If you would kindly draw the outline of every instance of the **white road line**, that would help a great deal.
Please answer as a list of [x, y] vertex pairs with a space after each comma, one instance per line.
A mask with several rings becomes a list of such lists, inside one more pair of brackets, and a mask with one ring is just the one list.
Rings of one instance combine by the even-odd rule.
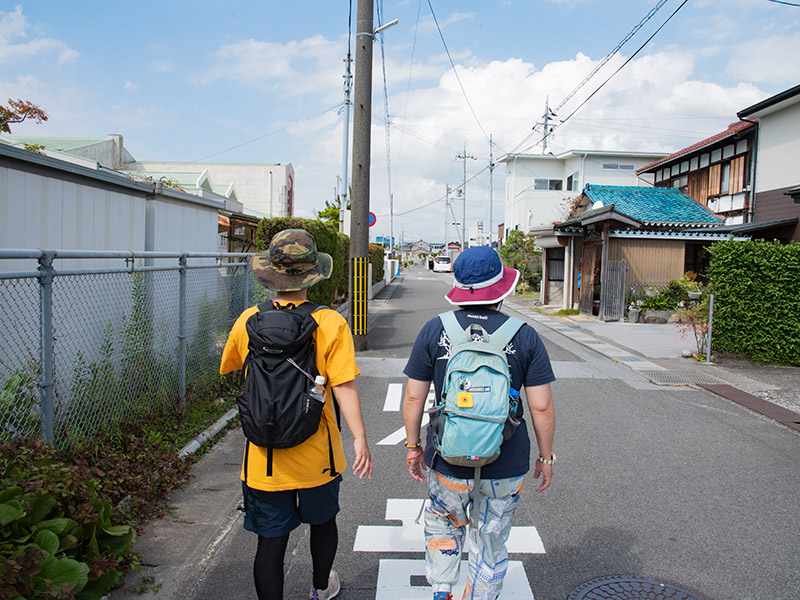
[[[426, 574], [425, 560], [393, 559], [380, 559], [379, 564], [378, 579], [375, 600], [430, 600], [432, 593], [431, 585], [412, 585], [412, 576], [422, 580]], [[506, 575], [503, 582], [502, 598], [508, 600], [534, 600], [534, 596], [521, 561], [509, 561]], [[459, 580], [453, 590], [455, 598], [461, 598], [461, 590], [465, 589], [468, 566], [466, 561], [462, 561]]]
[[[402, 442], [405, 438], [405, 427], [401, 427], [378, 442], [376, 445], [396, 445]], [[435, 392], [432, 386], [427, 396], [425, 405], [425, 409], [432, 407], [435, 399]], [[423, 415], [421, 425], [421, 432], [424, 432], [424, 428], [429, 422], [429, 416], [426, 411]], [[389, 395], [391, 390], [391, 386], [398, 385], [402, 388], [402, 384], [389, 384], [390, 389], [387, 392], [387, 399], [383, 409], [387, 411], [386, 407], [389, 402]]]
[[[406, 436], [405, 427], [401, 427], [393, 433], [379, 441], [376, 445], [396, 445], [402, 442]], [[422, 416], [421, 429], [428, 425], [429, 419], [429, 415], [426, 413]]]
[[[416, 523], [423, 501], [422, 499], [387, 499], [385, 519], [401, 521], [402, 526], [370, 526], [362, 525], [358, 527], [353, 550], [359, 552], [424, 552], [424, 523], [422, 518]], [[506, 546], [509, 553], [544, 554], [545, 550], [541, 539], [535, 526], [512, 526]]]
[[403, 384], [396, 383], [392, 383], [388, 385], [383, 411], [387, 412], [398, 412], [401, 406], [403, 389]]

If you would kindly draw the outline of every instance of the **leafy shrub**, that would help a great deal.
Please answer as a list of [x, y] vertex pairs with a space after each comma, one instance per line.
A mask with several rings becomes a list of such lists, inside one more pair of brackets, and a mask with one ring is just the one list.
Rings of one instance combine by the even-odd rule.
[[310, 301], [320, 304], [329, 306], [347, 296], [349, 268], [348, 264], [349, 250], [349, 238], [323, 222], [318, 220], [284, 217], [285, 218], [263, 219], [259, 224], [255, 235], [256, 247], [259, 252], [267, 249], [274, 235], [287, 229], [303, 229], [314, 237], [318, 251], [330, 254], [333, 260], [333, 271], [330, 279], [321, 281], [310, 288], [308, 297]]
[[382, 246], [377, 244], [369, 244], [369, 262], [372, 266], [372, 284], [378, 283], [384, 279], [384, 251]]
[[708, 248], [711, 258], [708, 273], [715, 295], [712, 342], [715, 351], [723, 351], [745, 355], [758, 362], [772, 362], [800, 366], [800, 244], [794, 242], [787, 245], [759, 240], [743, 242], [733, 240], [715, 243]]

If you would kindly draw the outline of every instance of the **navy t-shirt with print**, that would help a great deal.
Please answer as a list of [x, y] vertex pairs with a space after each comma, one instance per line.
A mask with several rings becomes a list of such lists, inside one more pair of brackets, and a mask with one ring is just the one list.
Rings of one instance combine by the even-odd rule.
[[[531, 326], [524, 324], [505, 348], [512, 380], [511, 387], [519, 391], [526, 386], [536, 386], [550, 383], [555, 379], [547, 352], [539, 336]], [[450, 344], [440, 319], [436, 317], [427, 322], [418, 335], [404, 371], [409, 378], [422, 381], [433, 381], [437, 400], [441, 397], [442, 388]], [[504, 441], [498, 459], [482, 468], [480, 477], [488, 479], [515, 477], [527, 473], [530, 468], [530, 441], [525, 420], [521, 418], [525, 412], [520, 402], [517, 416], [523, 421], [509, 440]], [[464, 329], [471, 323], [478, 323], [490, 334], [494, 333], [508, 317], [493, 309], [475, 309], [471, 308], [454, 311], [458, 321]], [[454, 477], [468, 479], [474, 477], [474, 468], [451, 465], [437, 455], [433, 468], [437, 471]], [[429, 468], [434, 459], [433, 432], [429, 425], [425, 445], [425, 463]]]

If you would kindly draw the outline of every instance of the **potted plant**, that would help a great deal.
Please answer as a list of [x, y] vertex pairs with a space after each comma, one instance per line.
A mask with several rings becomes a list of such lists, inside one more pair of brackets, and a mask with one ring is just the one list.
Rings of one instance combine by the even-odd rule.
[[703, 286], [699, 282], [695, 281], [690, 281], [685, 287], [690, 300], [696, 300], [700, 298], [703, 290]]
[[659, 286], [655, 285], [649, 285], [644, 288], [645, 294], [649, 297], [653, 297], [657, 296], [660, 292]]

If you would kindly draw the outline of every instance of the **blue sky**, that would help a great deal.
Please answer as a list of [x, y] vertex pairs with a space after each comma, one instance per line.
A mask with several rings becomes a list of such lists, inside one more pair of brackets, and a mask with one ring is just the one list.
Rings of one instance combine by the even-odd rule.
[[[291, 162], [296, 170], [296, 215], [310, 217], [332, 199], [342, 168], [342, 88], [350, 3], [346, 0], [319, 0], [302, 3], [251, 1], [223, 2], [207, 0], [123, 3], [83, 0], [0, 3], [0, 97], [30, 100], [46, 109], [51, 119], [43, 125], [24, 123], [12, 129], [18, 135], [98, 137], [121, 132], [127, 147], [138, 160], [209, 160], [225, 162]], [[375, 0], [384, 22], [398, 17], [401, 22], [383, 35], [391, 128], [389, 132], [395, 235], [410, 240], [443, 241], [444, 187], [459, 185], [463, 166], [455, 157], [464, 147], [479, 160], [468, 161], [467, 223], [487, 218], [489, 145], [485, 134], [493, 134], [495, 159], [518, 147], [543, 113], [546, 98], [556, 108], [657, 4], [659, 0], [487, 0], [481, 1]], [[549, 150], [586, 149], [673, 151], [724, 129], [741, 109], [800, 82], [800, 8], [763, 0], [689, 0], [648, 44], [607, 85], [555, 132]], [[374, 44], [373, 134], [371, 208], [379, 217], [372, 236], [389, 234], [389, 211], [381, 43]], [[669, 0], [557, 114], [566, 117], [645, 42], [684, 1]], [[503, 167], [494, 170], [494, 223], [502, 222]], [[431, 4], [458, 74], [456, 78], [431, 13]], [[353, 0], [353, 31], [357, 1]]]

